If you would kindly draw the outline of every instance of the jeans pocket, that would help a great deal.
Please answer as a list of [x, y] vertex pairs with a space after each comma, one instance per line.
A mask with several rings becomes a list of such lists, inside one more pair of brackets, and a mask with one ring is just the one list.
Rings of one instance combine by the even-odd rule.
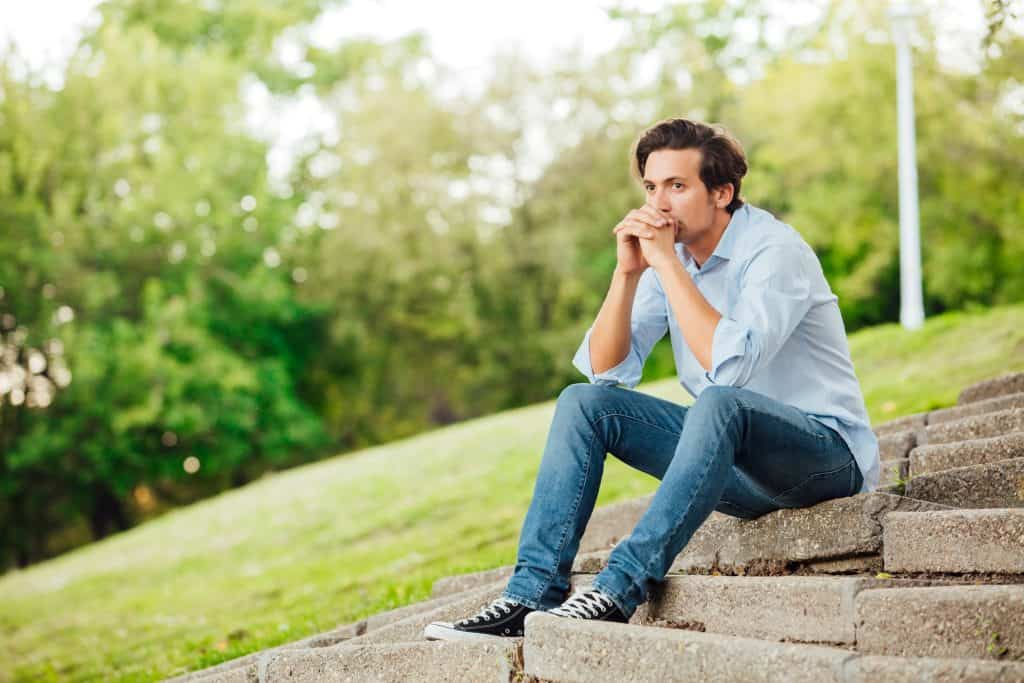
[[797, 485], [771, 498], [781, 507], [807, 507], [826, 500], [850, 496], [851, 482], [855, 477], [852, 468], [856, 467], [856, 461], [852, 459], [846, 464], [836, 469], [820, 473], [813, 474]]

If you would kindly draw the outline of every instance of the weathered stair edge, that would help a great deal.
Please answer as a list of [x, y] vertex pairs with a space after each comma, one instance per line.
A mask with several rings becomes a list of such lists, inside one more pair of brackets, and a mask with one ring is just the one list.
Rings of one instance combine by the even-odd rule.
[[874, 434], [879, 437], [905, 431], [917, 431], [929, 426], [991, 412], [1015, 408], [1024, 408], [1024, 391], [1006, 395], [1002, 395], [965, 404], [906, 415], [879, 424], [873, 427]]
[[1007, 373], [997, 377], [970, 385], [960, 392], [957, 402], [959, 406], [999, 396], [1015, 393], [1024, 392], [1024, 371], [1014, 373]]
[[952, 468], [910, 478], [906, 483], [905, 495], [911, 498], [939, 503], [958, 508], [1001, 508], [1024, 507], [1024, 458], [1013, 458], [988, 463]]
[[1004, 435], [949, 443], [918, 446], [910, 451], [908, 477], [920, 476], [954, 468], [982, 464], [1015, 458], [1024, 457], [1024, 431]]
[[840, 683], [859, 683], [876, 680], [931, 680], [1024, 681], [1024, 663], [969, 659], [909, 658], [863, 655], [846, 649], [816, 645], [781, 643], [683, 630], [570, 620], [537, 613], [528, 616], [523, 652], [526, 675], [553, 683], [619, 683], [624, 680], [657, 682], [706, 680], [736, 682], [778, 680], [813, 683], [832, 681]]
[[[668, 582], [680, 590], [659, 600], [672, 599], [657, 616], [668, 623], [683, 621], [686, 630], [644, 628], [641, 612], [625, 630], [616, 624], [623, 639], [641, 634], [658, 642], [685, 642], [752, 645], [758, 650], [771, 652], [773, 658], [807, 654], [853, 655], [882, 654], [908, 658], [892, 664], [904, 672], [920, 675], [936, 667], [981, 666], [985, 659], [1007, 657], [1024, 668], [1024, 627], [1016, 617], [1024, 606], [1024, 586], [974, 586], [908, 587], [908, 583], [861, 579], [783, 577], [770, 579], [723, 577], [674, 577]], [[533, 652], [518, 650], [519, 638], [499, 643], [497, 649], [474, 643], [429, 643], [418, 639], [410, 642], [349, 642], [325, 648], [299, 648], [263, 654], [258, 661], [224, 676], [200, 679], [202, 683], [227, 681], [419, 680], [429, 673], [430, 680], [508, 680], [525, 666], [527, 674], [537, 675]], [[781, 585], [789, 594], [785, 600], [762, 606], [763, 615], [744, 613], [741, 620], [727, 603], [715, 603], [716, 615], [700, 625], [691, 620], [697, 609], [690, 603], [708, 589], [718, 596], [753, 590], [763, 599]], [[742, 634], [756, 620], [770, 616], [789, 623], [775, 631], [764, 631], [755, 636]], [[634, 674], [643, 677], [661, 669], [664, 656], [642, 660]], [[836, 639], [835, 644], [856, 644], [856, 651], [822, 646], [824, 642], [805, 642], [817, 636]], [[788, 643], [778, 650], [774, 642], [795, 634], [807, 650], [794, 650], [795, 644]], [[591, 622], [560, 619], [562, 631], [588, 627]], [[537, 620], [530, 616], [525, 641], [536, 640]], [[810, 598], [803, 620], [814, 624], [801, 624], [800, 596]], [[569, 665], [576, 665], [582, 653], [571, 650]], [[602, 655], [613, 649], [617, 660], [623, 653], [609, 642]], [[922, 656], [940, 657], [943, 662], [923, 662]], [[546, 680], [574, 680], [547, 675]], [[743, 595], [733, 595], [734, 601], [743, 601]]]
[[882, 545], [882, 519], [886, 513], [898, 511], [931, 511], [952, 509], [947, 506], [876, 491], [826, 501], [810, 507], [777, 510], [752, 520], [744, 520], [715, 513], [698, 529], [682, 552], [677, 556], [670, 571], [687, 573], [709, 571], [717, 571], [724, 574], [781, 573], [789, 571], [802, 564], [832, 560], [840, 560], [881, 554]]
[[1001, 658], [1024, 662], [1024, 585], [981, 585], [894, 587], [883, 590], [871, 589], [859, 592], [855, 601], [856, 617], [856, 647], [859, 652], [883, 655], [928, 657]]
[[199, 679], [195, 683], [277, 683], [284, 680], [293, 683], [323, 683], [328, 681], [349, 682], [405, 683], [409, 681], [489, 681], [507, 683], [521, 676], [523, 668], [521, 638], [495, 642], [445, 642], [429, 641], [363, 645], [351, 647], [299, 648], [262, 653], [257, 661], [230, 672]]
[[364, 619], [298, 640], [224, 661], [213, 666], [165, 679], [163, 683], [195, 683], [216, 674], [220, 674], [237, 669], [244, 670], [247, 666], [256, 662], [262, 655], [287, 649], [329, 647], [360, 636], [422, 612], [426, 612], [460, 599], [461, 595], [456, 592], [371, 615]]
[[1013, 432], [1024, 431], [1024, 407], [991, 412], [924, 427], [924, 439], [918, 438], [916, 445], [930, 445], [1006, 435]]
[[962, 509], [933, 512], [891, 512], [884, 517], [884, 566], [887, 572], [995, 573], [1024, 575], [1024, 508], [1008, 508], [1004, 509]]
[[[910, 499], [889, 493], [876, 491], [822, 502], [812, 507], [777, 510], [754, 520], [743, 520], [714, 512], [696, 532], [670, 569], [670, 573], [696, 573], [713, 571], [750, 574], [807, 571], [827, 574], [881, 569], [882, 516], [891, 511], [946, 510], [949, 506]], [[602, 507], [602, 539], [626, 537], [649, 503], [650, 496]], [[437, 580], [432, 595], [440, 596], [510, 577], [514, 567], [506, 566], [490, 570]], [[573, 570], [582, 573], [597, 573], [604, 567], [610, 548], [594, 541], [588, 547], [605, 547], [577, 555]], [[589, 525], [585, 537], [598, 538]]]
[[911, 429], [887, 432], [877, 437], [879, 447], [880, 459], [886, 461], [906, 458], [915, 448], [928, 445], [943, 444], [1002, 436], [1016, 432], [1024, 431], [1024, 408], [1019, 407], [979, 414]]

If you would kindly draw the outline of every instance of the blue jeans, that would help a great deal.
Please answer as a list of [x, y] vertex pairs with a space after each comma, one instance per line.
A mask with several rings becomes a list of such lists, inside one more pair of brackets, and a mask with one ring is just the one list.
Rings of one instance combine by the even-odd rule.
[[810, 506], [829, 499], [855, 495], [862, 486], [863, 476], [841, 435], [796, 408], [747, 389], [721, 385], [707, 386], [689, 408], [619, 386], [580, 383], [567, 386], [560, 394], [529, 507], [520, 536], [517, 563], [503, 595], [535, 609], [549, 609], [562, 603], [568, 593], [570, 572], [599, 489], [607, 451], [625, 463], [662, 480], [648, 508], [631, 533], [612, 550], [606, 567], [593, 582], [629, 617], [646, 598], [651, 587], [663, 580], [676, 556], [713, 510], [749, 520], [778, 509]]

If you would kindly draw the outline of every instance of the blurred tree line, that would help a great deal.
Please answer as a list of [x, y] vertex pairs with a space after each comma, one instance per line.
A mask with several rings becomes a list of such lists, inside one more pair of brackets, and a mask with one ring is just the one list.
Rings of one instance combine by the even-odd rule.
[[[724, 123], [743, 141], [752, 165], [742, 193], [801, 230], [820, 256], [850, 330], [899, 319], [894, 57], [884, 3], [832, 0], [815, 20], [780, 28], [765, 0], [693, 0], [653, 13], [617, 10], [629, 37], [592, 62], [572, 53], [544, 69], [504, 54], [481, 93], [454, 97], [445, 90], [450, 78], [421, 35], [391, 41], [351, 40], [328, 50], [311, 39], [310, 25], [332, 4], [322, 0], [209, 2], [108, 0], [69, 61], [57, 88], [26, 67], [11, 46], [0, 57], [0, 565], [23, 566], [128, 527], [169, 509], [247, 482], [263, 474], [468, 418], [553, 398], [562, 386], [581, 379], [568, 362], [602, 302], [616, 258], [611, 227], [644, 197], [628, 174], [628, 147], [642, 129], [662, 117], [683, 116]], [[991, 30], [971, 67], [944, 65], [930, 16], [921, 16], [915, 66], [925, 303], [927, 313], [1024, 299], [1024, 194], [1023, 42], [1003, 25], [1010, 2], [990, 5]], [[335, 134], [309, 130], [285, 179], [271, 176], [268, 143], [244, 126], [252, 90], [274, 103], [314, 98], [330, 113]], [[645, 368], [645, 379], [674, 374], [670, 351], [663, 341]], [[299, 59], [281, 59], [283, 41]]]

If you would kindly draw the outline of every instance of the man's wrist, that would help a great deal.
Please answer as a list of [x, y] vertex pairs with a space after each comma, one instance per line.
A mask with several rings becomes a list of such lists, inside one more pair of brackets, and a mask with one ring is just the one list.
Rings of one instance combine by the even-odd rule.
[[630, 271], [624, 271], [617, 265], [613, 273], [613, 277], [618, 277], [626, 280], [639, 281], [644, 270]]
[[659, 274], [662, 274], [676, 265], [681, 263], [678, 259], [665, 257], [665, 258], [656, 260], [656, 261], [650, 264], [652, 268], [656, 270]]

